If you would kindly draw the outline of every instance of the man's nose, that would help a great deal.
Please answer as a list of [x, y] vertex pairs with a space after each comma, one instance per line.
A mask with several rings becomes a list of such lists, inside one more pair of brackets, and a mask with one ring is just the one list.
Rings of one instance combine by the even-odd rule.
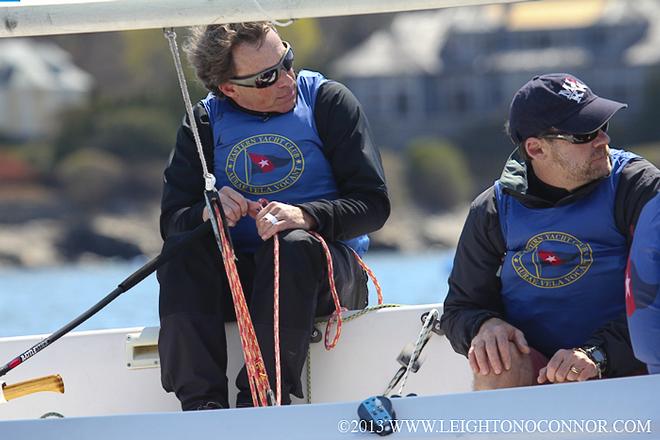
[[295, 82], [295, 75], [293, 69], [288, 69], [288, 70], [283, 67], [281, 67], [279, 77], [277, 82], [277, 86], [280, 87], [285, 86], [289, 86], [293, 83]]
[[600, 129], [597, 137], [596, 137], [592, 143], [592, 146], [596, 148], [604, 146], [609, 144], [610, 140], [609, 136], [606, 132], [601, 129], [601, 131]]

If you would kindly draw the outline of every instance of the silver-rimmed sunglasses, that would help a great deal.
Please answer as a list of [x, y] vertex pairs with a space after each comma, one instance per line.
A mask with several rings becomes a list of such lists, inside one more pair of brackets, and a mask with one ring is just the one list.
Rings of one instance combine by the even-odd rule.
[[283, 40], [283, 44], [286, 49], [285, 53], [277, 64], [252, 75], [236, 77], [229, 79], [230, 83], [245, 87], [258, 88], [263, 88], [270, 87], [278, 81], [280, 72], [282, 70], [288, 71], [293, 68], [294, 58], [294, 53], [291, 45], [287, 42]]
[[574, 144], [582, 144], [591, 142], [597, 138], [601, 130], [606, 133], [608, 129], [609, 121], [602, 126], [592, 132], [584, 134], [577, 134], [555, 133], [548, 133], [542, 134], [538, 136], [539, 138], [554, 139], [562, 139]]

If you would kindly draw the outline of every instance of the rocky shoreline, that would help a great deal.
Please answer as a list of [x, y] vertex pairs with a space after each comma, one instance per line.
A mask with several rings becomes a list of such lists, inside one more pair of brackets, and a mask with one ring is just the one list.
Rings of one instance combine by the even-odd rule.
[[[158, 230], [158, 206], [154, 205], [139, 213], [94, 215], [88, 222], [74, 224], [57, 218], [43, 218], [19, 222], [5, 223], [0, 228], [0, 266], [33, 268], [58, 265], [75, 262], [96, 261], [107, 259], [130, 259], [139, 255], [153, 256], [159, 254], [162, 243]], [[383, 229], [371, 235], [372, 242], [371, 250], [417, 252], [432, 248], [455, 248], [468, 209], [464, 208], [454, 212], [436, 216], [425, 216], [408, 212], [405, 216], [395, 211]]]

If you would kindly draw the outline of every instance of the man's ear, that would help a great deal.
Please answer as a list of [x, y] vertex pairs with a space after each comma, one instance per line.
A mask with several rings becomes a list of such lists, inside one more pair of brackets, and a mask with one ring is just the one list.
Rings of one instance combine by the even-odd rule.
[[237, 86], [229, 82], [227, 82], [222, 84], [218, 87], [221, 93], [230, 98], [234, 98], [235, 97], [237, 93]]
[[524, 144], [527, 155], [531, 160], [539, 160], [544, 158], [546, 154], [546, 144], [539, 138], [531, 137], [526, 139]]

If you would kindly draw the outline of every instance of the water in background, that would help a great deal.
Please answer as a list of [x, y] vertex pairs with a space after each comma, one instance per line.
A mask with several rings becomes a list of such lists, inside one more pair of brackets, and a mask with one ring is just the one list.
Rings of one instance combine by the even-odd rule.
[[[0, 269], [0, 337], [52, 333], [85, 311], [109, 293], [123, 280], [146, 261], [135, 261], [130, 263], [117, 262], [94, 265], [83, 265], [34, 269]], [[375, 272], [382, 287], [385, 303], [416, 304], [443, 302], [447, 290], [447, 277], [450, 271], [453, 257], [453, 251], [417, 254], [377, 253], [369, 254], [365, 261]], [[154, 274], [121, 296], [75, 330], [83, 330], [158, 325], [158, 286]], [[370, 304], [377, 304], [375, 290], [370, 282]]]

